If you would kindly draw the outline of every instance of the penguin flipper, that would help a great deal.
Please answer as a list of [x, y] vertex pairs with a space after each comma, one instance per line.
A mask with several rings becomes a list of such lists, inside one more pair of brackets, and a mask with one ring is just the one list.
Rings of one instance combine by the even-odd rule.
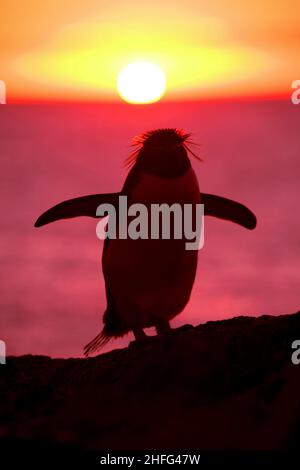
[[109, 193], [105, 194], [97, 194], [84, 196], [64, 201], [52, 207], [38, 217], [34, 225], [37, 228], [58, 220], [72, 218], [82, 216], [87, 216], [96, 218], [97, 207], [101, 204], [112, 204], [116, 208], [118, 204], [120, 193]]
[[238, 224], [252, 231], [256, 226], [257, 221], [256, 217], [253, 212], [244, 205], [238, 202], [222, 197], [205, 193], [201, 193], [201, 203], [204, 204], [204, 215], [214, 216], [215, 217], [233, 222]]

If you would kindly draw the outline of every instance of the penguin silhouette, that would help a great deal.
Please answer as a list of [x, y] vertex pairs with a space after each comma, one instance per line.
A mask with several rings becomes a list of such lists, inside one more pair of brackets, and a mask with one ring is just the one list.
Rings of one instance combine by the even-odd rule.
[[[141, 339], [146, 336], [143, 329], [154, 326], [158, 334], [163, 334], [170, 329], [170, 320], [180, 313], [188, 303], [196, 274], [198, 250], [186, 250], [185, 239], [162, 239], [105, 238], [102, 260], [102, 266], [105, 282], [107, 306], [103, 316], [103, 330], [83, 349], [86, 356], [101, 349], [110, 339], [120, 337], [132, 331], [136, 339]], [[112, 204], [117, 210], [120, 195], [127, 196], [128, 204], [141, 203], [147, 206], [154, 204], [204, 204], [204, 214], [233, 222], [251, 230], [256, 227], [256, 217], [248, 208], [237, 202], [215, 195], [200, 193], [198, 182], [190, 161], [189, 153], [197, 157], [189, 147], [191, 135], [180, 129], [167, 129], [151, 130], [134, 138], [135, 149], [128, 159], [129, 171], [121, 192], [115, 193], [89, 195], [61, 202], [48, 210], [37, 219], [35, 228], [58, 220], [82, 216], [97, 217], [96, 212], [99, 205], [105, 203]]]

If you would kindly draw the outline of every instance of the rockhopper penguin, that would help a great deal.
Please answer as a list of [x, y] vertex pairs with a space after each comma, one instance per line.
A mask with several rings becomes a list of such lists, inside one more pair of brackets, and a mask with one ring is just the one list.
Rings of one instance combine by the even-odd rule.
[[[178, 239], [173, 236], [166, 240], [161, 237], [157, 239], [105, 238], [102, 260], [102, 265], [106, 288], [107, 306], [103, 318], [104, 328], [85, 348], [84, 353], [88, 355], [99, 350], [112, 338], [120, 337], [132, 331], [138, 340], [145, 336], [143, 328], [154, 326], [158, 334], [162, 334], [170, 328], [169, 321], [183, 310], [189, 299], [196, 274], [198, 250], [187, 250], [185, 237]], [[134, 138], [135, 149], [128, 159], [130, 170], [120, 193], [100, 194], [85, 196], [62, 202], [40, 215], [34, 226], [39, 227], [57, 220], [81, 216], [96, 217], [96, 212], [99, 205], [105, 203], [111, 204], [117, 208], [120, 195], [127, 196], [128, 205], [139, 203], [149, 207], [153, 204], [184, 205], [204, 204], [204, 214], [235, 222], [248, 229], [255, 229], [256, 219], [253, 213], [243, 205], [228, 199], [200, 192], [198, 182], [187, 153], [195, 154], [189, 149], [190, 135], [179, 129], [167, 129], [149, 131]]]

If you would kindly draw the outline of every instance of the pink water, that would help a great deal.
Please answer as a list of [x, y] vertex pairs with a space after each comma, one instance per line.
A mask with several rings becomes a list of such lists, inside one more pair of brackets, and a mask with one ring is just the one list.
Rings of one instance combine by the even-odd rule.
[[[6, 341], [8, 354], [46, 354], [54, 357], [82, 355], [82, 347], [101, 330], [101, 314], [105, 308], [104, 284], [101, 269], [102, 243], [95, 237], [96, 220], [86, 218], [63, 221], [38, 229], [32, 227], [38, 215], [50, 206], [64, 199], [90, 193], [119, 191], [126, 174], [123, 164], [129, 150], [128, 143], [133, 135], [149, 129], [161, 127], [181, 127], [193, 133], [193, 139], [202, 145], [198, 151], [205, 163], [193, 162], [202, 190], [235, 199], [246, 204], [257, 214], [258, 227], [253, 233], [231, 223], [205, 218], [205, 247], [199, 254], [198, 272], [191, 299], [184, 312], [173, 321], [174, 327], [188, 322], [193, 324], [240, 315], [295, 313], [299, 307], [299, 237], [300, 117], [300, 108], [287, 101], [257, 102], [159, 104], [150, 106], [135, 106], [112, 104], [78, 105], [0, 106], [1, 275], [0, 290], [1, 313], [0, 322], [0, 338]], [[107, 345], [106, 350], [126, 345], [131, 340], [130, 336]]]

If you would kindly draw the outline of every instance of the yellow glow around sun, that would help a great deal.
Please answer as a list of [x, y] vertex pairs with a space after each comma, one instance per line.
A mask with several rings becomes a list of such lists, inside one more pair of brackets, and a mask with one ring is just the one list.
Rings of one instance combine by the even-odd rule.
[[[143, 74], [144, 66], [140, 72], [130, 66], [141, 60], [159, 70], [158, 76], [165, 74], [167, 78], [167, 93], [166, 100], [191, 99], [246, 95], [276, 86], [277, 74], [270, 75], [270, 71], [276, 68], [275, 59], [265, 51], [229, 40], [222, 21], [189, 18], [189, 21], [181, 22], [181, 16], [174, 12], [176, 19], [169, 19], [170, 10], [166, 11], [168, 22], [151, 16], [151, 7], [147, 12], [145, 24], [133, 18], [122, 21], [89, 21], [70, 24], [56, 32], [51, 38], [15, 58], [11, 66], [13, 71], [18, 77], [19, 89], [26, 88], [28, 94], [38, 98], [72, 100], [83, 100], [115, 102], [120, 94], [123, 99], [132, 103], [143, 103], [157, 101], [165, 93], [166, 79], [161, 78], [161, 92], [151, 72]], [[117, 87], [117, 76], [120, 80], [124, 73], [124, 82]], [[130, 67], [125, 81], [127, 67]], [[152, 31], [155, 22], [155, 35]], [[121, 18], [119, 10], [116, 17]]]
[[126, 101], [130, 103], [140, 104], [145, 103], [152, 103], [157, 101], [164, 95], [166, 88], [166, 76], [162, 69], [157, 65], [153, 63], [144, 61], [137, 61], [139, 62], [132, 63], [128, 65], [118, 74], [117, 85], [120, 96]]

